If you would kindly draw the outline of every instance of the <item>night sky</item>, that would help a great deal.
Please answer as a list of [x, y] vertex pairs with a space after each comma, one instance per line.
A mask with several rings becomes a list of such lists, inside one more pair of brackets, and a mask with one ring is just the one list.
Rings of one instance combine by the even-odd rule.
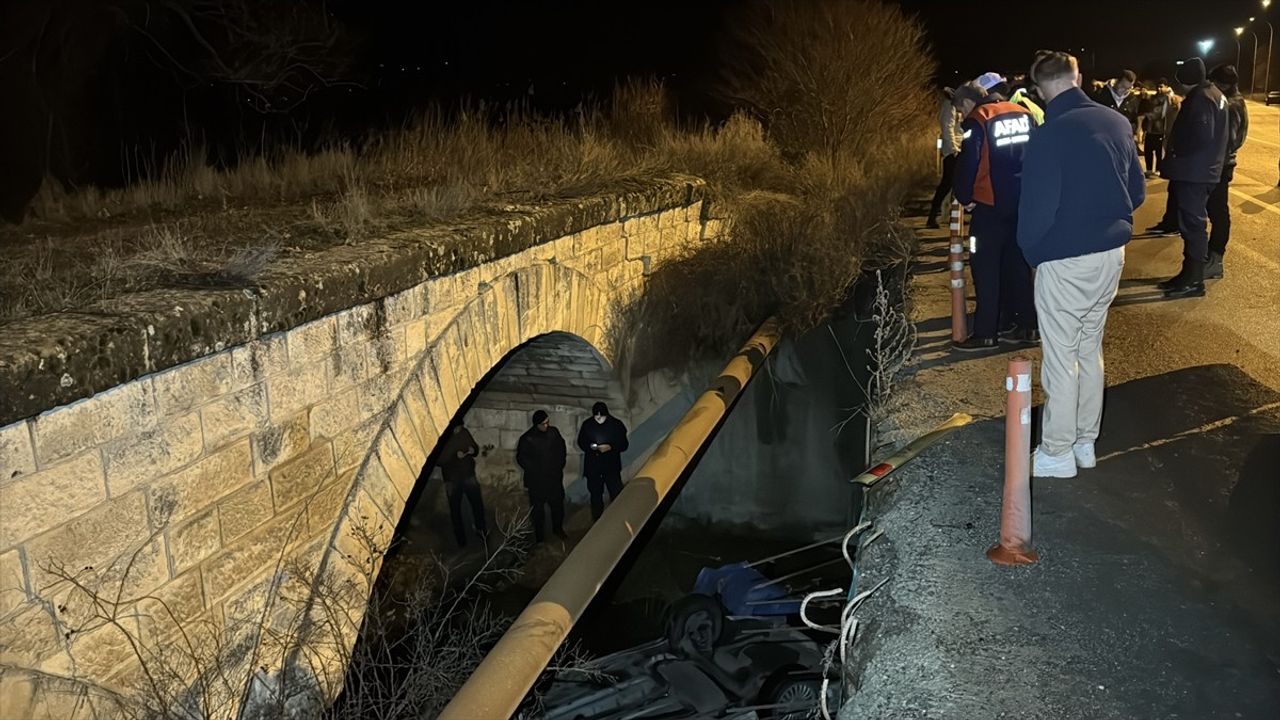
[[[380, 128], [402, 124], [417, 111], [470, 98], [500, 107], [515, 100], [542, 112], [570, 112], [585, 99], [606, 100], [615, 84], [630, 77], [657, 77], [668, 87], [680, 119], [723, 119], [731, 108], [713, 93], [720, 70], [736, 49], [726, 38], [741, 19], [747, 0], [608, 0], [485, 0], [407, 3], [396, 0], [263, 0], [260, 7], [328, 11], [350, 37], [339, 56], [346, 59], [342, 83], [309, 91], [306, 101], [281, 112], [260, 113], [232, 86], [178, 70], [208, 62], [174, 14], [145, 0], [5, 0], [0, 3], [0, 93], [9, 101], [0, 117], [0, 153], [11, 171], [0, 176], [0, 216], [11, 217], [15, 206], [9, 199], [28, 197], [47, 173], [72, 182], [120, 183], [128, 179], [121, 159], [138, 157], [154, 166], [193, 136], [219, 161], [233, 162], [239, 155], [286, 142], [312, 148], [328, 139], [360, 137]], [[1079, 0], [1062, 4], [1024, 0], [900, 0], [903, 7], [924, 21], [941, 77], [950, 84], [987, 71], [1024, 72], [1037, 48], [1066, 49], [1080, 56], [1087, 78], [1107, 78], [1127, 66], [1144, 78], [1172, 77], [1175, 59], [1196, 54], [1195, 41], [1212, 36], [1217, 42], [1207, 64], [1235, 60], [1234, 27], [1263, 12], [1259, 0]], [[1280, 0], [1268, 13], [1280, 25]], [[1252, 35], [1245, 34], [1246, 58], [1252, 49]]]
[[[656, 74], [686, 97], [706, 90], [723, 48], [719, 39], [736, 20], [741, 2], [713, 0], [644, 3], [492, 0], [455, 5], [351, 2], [344, 12], [350, 21], [368, 32], [377, 56], [388, 58], [380, 76], [393, 83], [401, 65], [441, 94], [520, 96], [532, 83], [535, 95], [566, 100], [583, 92], [606, 92], [616, 77]], [[1197, 54], [1196, 41], [1211, 37], [1217, 40], [1206, 64], [1236, 61], [1233, 27], [1263, 13], [1259, 0], [1078, 0], [1060, 5], [1067, 10], [1052, 11], [1053, 3], [1012, 0], [901, 0], [901, 6], [923, 19], [944, 78], [976, 75], [987, 70], [1024, 71], [1037, 48], [1067, 49], [1078, 54], [1089, 76], [1108, 77], [1127, 67], [1149, 77], [1172, 73], [1173, 60]], [[1246, 33], [1244, 58], [1253, 50], [1253, 37]], [[1266, 50], [1266, 27], [1258, 22], [1263, 31], [1262, 53]], [[1268, 14], [1275, 18], [1280, 7], [1273, 5]]]
[[[1216, 45], [1207, 58], [1207, 65], [1235, 61], [1236, 51], [1233, 28], [1247, 23], [1248, 16], [1264, 16], [1260, 0], [1077, 0], [1065, 3], [970, 0], [962, 2], [903, 0], [903, 7], [920, 15], [929, 29], [944, 75], [972, 75], [988, 70], [1025, 71], [1036, 49], [1066, 49], [1080, 56], [1086, 72], [1105, 78], [1126, 67], [1148, 77], [1161, 67], [1160, 74], [1172, 73], [1172, 60], [1199, 54], [1196, 41], [1214, 37]], [[1247, 58], [1254, 46], [1252, 35], [1245, 33], [1243, 57]], [[1261, 22], [1257, 26], [1262, 28], [1262, 51], [1265, 56], [1268, 30]], [[1280, 15], [1274, 2], [1268, 12], [1274, 25]], [[1068, 10], [1049, 10], [1056, 5]]]

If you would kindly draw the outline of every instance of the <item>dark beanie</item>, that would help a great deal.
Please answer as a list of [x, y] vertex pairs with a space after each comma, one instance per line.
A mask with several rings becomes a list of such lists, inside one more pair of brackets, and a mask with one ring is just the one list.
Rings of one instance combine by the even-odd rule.
[[1237, 70], [1234, 65], [1227, 64], [1223, 64], [1217, 66], [1210, 71], [1209, 78], [1215, 82], [1223, 85], [1232, 86], [1238, 85], [1239, 81], [1239, 75]]
[[534, 426], [539, 425], [543, 422], [547, 420], [548, 416], [547, 412], [543, 410], [536, 410], [532, 416], [532, 421]]
[[1205, 66], [1202, 59], [1198, 57], [1194, 57], [1184, 61], [1183, 65], [1179, 66], [1175, 74], [1178, 81], [1184, 85], [1193, 87], [1205, 82], [1206, 74]]
[[592, 415], [600, 415], [609, 416], [608, 406], [603, 402], [596, 402], [592, 408]]

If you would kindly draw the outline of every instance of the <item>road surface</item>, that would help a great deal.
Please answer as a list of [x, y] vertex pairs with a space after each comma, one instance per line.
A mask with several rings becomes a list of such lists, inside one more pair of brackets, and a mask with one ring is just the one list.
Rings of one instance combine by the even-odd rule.
[[[1205, 298], [1165, 300], [1153, 285], [1179, 270], [1181, 239], [1140, 237], [1130, 242], [1120, 296], [1110, 315], [1105, 345], [1108, 387], [1098, 466], [1072, 480], [1033, 480], [1034, 543], [1042, 558], [1034, 567], [1011, 569], [991, 565], [982, 553], [997, 538], [1003, 459], [1003, 386], [1009, 350], [980, 357], [950, 352], [944, 236], [925, 232], [915, 290], [921, 342], [914, 373], [901, 387], [900, 437], [918, 433], [956, 411], [972, 412], [979, 420], [929, 451], [873, 493], [870, 514], [887, 534], [865, 554], [863, 583], [891, 580], [867, 607], [856, 651], [860, 685], [845, 718], [1280, 718], [1280, 190], [1276, 186], [1280, 139], [1280, 109], [1250, 103], [1251, 135], [1241, 154], [1231, 201], [1234, 223], [1224, 279], [1211, 282]], [[1165, 182], [1155, 180], [1134, 224], [1140, 230], [1156, 223], [1166, 202]]]

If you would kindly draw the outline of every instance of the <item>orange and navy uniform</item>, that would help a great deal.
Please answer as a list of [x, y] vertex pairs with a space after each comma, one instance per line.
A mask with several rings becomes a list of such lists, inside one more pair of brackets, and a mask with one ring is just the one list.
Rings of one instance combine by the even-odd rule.
[[963, 204], [976, 203], [994, 208], [1002, 215], [1015, 215], [1019, 204], [1022, 161], [1026, 146], [1035, 125], [1032, 114], [1024, 107], [993, 96], [983, 99], [962, 123], [963, 138], [960, 155], [957, 161], [954, 185], [955, 198]]

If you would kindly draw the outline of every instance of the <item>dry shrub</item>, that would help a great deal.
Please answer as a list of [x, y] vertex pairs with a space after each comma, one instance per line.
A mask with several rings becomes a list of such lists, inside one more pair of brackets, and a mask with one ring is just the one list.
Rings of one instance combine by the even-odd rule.
[[[660, 337], [662, 347], [633, 347], [633, 372], [642, 372], [670, 362], [719, 355], [772, 314], [791, 332], [805, 332], [820, 323], [839, 305], [865, 268], [892, 264], [910, 253], [910, 236], [895, 224], [906, 194], [931, 171], [928, 147], [934, 103], [925, 85], [933, 67], [925, 51], [921, 28], [895, 7], [877, 2], [795, 2], [788, 0], [754, 6], [737, 26], [740, 62], [728, 72], [723, 91], [763, 120], [771, 144], [761, 142], [759, 151], [725, 157], [719, 153], [732, 145], [757, 146], [751, 122], [740, 116], [716, 133], [716, 152], [697, 152], [697, 143], [683, 142], [684, 159], [704, 161], [693, 173], [724, 177], [714, 213], [727, 219], [726, 238], [660, 266], [621, 327], [623, 337]], [[715, 172], [730, 157], [729, 172]]]
[[895, 138], [929, 126], [933, 102], [926, 84], [935, 67], [924, 49], [924, 30], [897, 7], [877, 0], [777, 0], [756, 4], [736, 26], [737, 61], [726, 70], [723, 93], [763, 117], [771, 135], [792, 157], [816, 152], [843, 167], [861, 158], [873, 166], [886, 156]]
[[[429, 112], [394, 132], [308, 154], [288, 149], [222, 169], [211, 167], [198, 147], [178, 156], [150, 179], [120, 190], [64, 192], [52, 185], [42, 189], [34, 213], [39, 217], [68, 221], [143, 212], [154, 225], [157, 210], [206, 206], [201, 222], [189, 223], [190, 264], [228, 261], [238, 247], [211, 259], [204, 254], [214, 231], [224, 238], [277, 234], [313, 242], [352, 242], [400, 227], [452, 220], [473, 209], [625, 190], [646, 180], [679, 172], [704, 178], [711, 189], [711, 216], [729, 219], [729, 246], [703, 249], [659, 269], [646, 296], [630, 314], [692, 354], [720, 353], [752, 325], [776, 312], [792, 330], [808, 330], [840, 302], [866, 262], [881, 265], [902, 254], [902, 235], [893, 231], [893, 218], [908, 189], [931, 171], [933, 100], [925, 84], [932, 71], [919, 26], [895, 7], [872, 0], [849, 2], [786, 1], [754, 5], [738, 27], [739, 61], [727, 73], [723, 91], [747, 108], [718, 127], [679, 129], [671, 122], [669, 101], [660, 83], [632, 81], [617, 87], [609, 108], [585, 107], [569, 118], [541, 118], [521, 108], [464, 107], [455, 113]], [[8, 296], [30, 298], [0, 308], [8, 316], [84, 303], [114, 293], [172, 283], [176, 274], [124, 272], [125, 280], [82, 282], [53, 270], [55, 290], [29, 287]], [[153, 252], [136, 239], [115, 244], [114, 265], [134, 268]], [[0, 273], [0, 286], [29, 284], [40, 269], [18, 259]], [[254, 221], [252, 206], [265, 202], [283, 203], [294, 214]], [[206, 224], [207, 217], [230, 219]]]

